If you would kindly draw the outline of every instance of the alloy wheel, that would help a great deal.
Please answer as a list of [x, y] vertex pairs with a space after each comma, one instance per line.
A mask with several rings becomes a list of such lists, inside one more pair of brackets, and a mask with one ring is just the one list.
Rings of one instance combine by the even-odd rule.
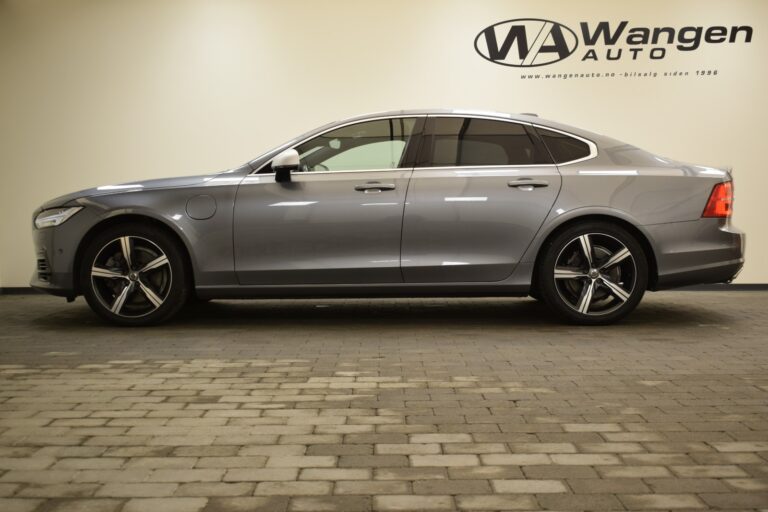
[[637, 283], [637, 266], [633, 255], [624, 243], [612, 236], [602, 233], [585, 233], [574, 238], [566, 244], [557, 256], [553, 276], [557, 292], [566, 305], [576, 312], [585, 315], [596, 316], [607, 315], [617, 310], [630, 299]]
[[138, 318], [149, 314], [161, 307], [167, 298], [171, 289], [172, 277], [171, 265], [167, 256], [157, 244], [145, 238], [136, 236], [121, 236], [105, 244], [97, 254], [90, 269], [91, 285], [99, 301], [113, 314], [128, 318]]

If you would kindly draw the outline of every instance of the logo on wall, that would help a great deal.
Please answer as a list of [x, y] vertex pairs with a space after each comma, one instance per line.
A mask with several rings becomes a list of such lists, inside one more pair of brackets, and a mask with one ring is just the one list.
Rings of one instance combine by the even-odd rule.
[[530, 67], [541, 66], [557, 62], [566, 58], [572, 54], [578, 46], [578, 40], [576, 34], [569, 28], [559, 23], [542, 19], [518, 19], [501, 22], [486, 28], [475, 39], [475, 50], [486, 59], [497, 64], [516, 67]]
[[[587, 22], [580, 22], [581, 38], [585, 50], [580, 61], [609, 61], [650, 59], [655, 61], [665, 59], [669, 46], [680, 51], [688, 52], [699, 49], [702, 43], [713, 44], [751, 42], [753, 31], [752, 26], [712, 26], [708, 27], [688, 26], [677, 29], [670, 27], [628, 27], [629, 21], [623, 21], [614, 25], [603, 20], [593, 27]], [[485, 59], [496, 64], [514, 67], [537, 67], [555, 63], [570, 57], [579, 48], [579, 38], [573, 30], [559, 22], [535, 18], [523, 18], [499, 22], [484, 29], [475, 37], [474, 46], [477, 53]]]

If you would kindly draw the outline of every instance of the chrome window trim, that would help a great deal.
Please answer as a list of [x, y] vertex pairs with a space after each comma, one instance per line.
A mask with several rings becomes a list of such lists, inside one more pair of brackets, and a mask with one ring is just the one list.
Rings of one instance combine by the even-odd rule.
[[[381, 168], [379, 169], [353, 170], [318, 171], [308, 172], [302, 172], [296, 173], [296, 176], [321, 175], [347, 173], [379, 172], [396, 171], [410, 171], [412, 168]], [[272, 176], [276, 173], [253, 173], [246, 175], [246, 179], [254, 177], [267, 176]]]
[[[385, 116], [363, 119], [359, 119], [338, 124], [333, 126], [328, 129], [305, 138], [289, 147], [288, 146], [277, 149], [274, 151], [289, 149], [294, 149], [298, 146], [312, 139], [323, 135], [334, 130], [357, 124], [373, 121], [409, 118], [421, 118], [428, 117], [427, 113], [418, 115], [399, 115]], [[374, 170], [337, 171], [314, 171], [311, 173], [298, 173], [301, 174], [321, 174], [344, 172], [368, 172], [379, 171], [379, 169]], [[254, 174], [269, 175], [273, 175], [276, 173], [260, 173], [261, 170], [271, 163], [271, 158], [256, 170], [249, 174], [249, 176]], [[385, 170], [402, 170], [406, 168], [396, 168], [394, 169], [382, 169]]]
[[[343, 122], [299, 141], [291, 146], [279, 147], [273, 151], [292, 149], [312, 139], [323, 135], [331, 131], [349, 126], [366, 122], [392, 119], [442, 117], [483, 119], [529, 126], [551, 131], [577, 139], [587, 144], [591, 153], [585, 157], [561, 163], [510, 165], [455, 166], [415, 167], [411, 170], [446, 170], [468, 168], [486, 169], [501, 168], [518, 168], [557, 167], [575, 164], [598, 157], [597, 145], [591, 140], [573, 133], [532, 122], [501, 118], [490, 115], [474, 114], [446, 114], [422, 114], [382, 116]], [[329, 171], [315, 171], [311, 173], [298, 173], [301, 174], [323, 174], [361, 172], [376, 172], [398, 170], [408, 170], [408, 168], [392, 168], [390, 169], [376, 169]], [[260, 173], [271, 162], [271, 158], [256, 170], [251, 172], [247, 177], [257, 175], [270, 176], [276, 173]]]

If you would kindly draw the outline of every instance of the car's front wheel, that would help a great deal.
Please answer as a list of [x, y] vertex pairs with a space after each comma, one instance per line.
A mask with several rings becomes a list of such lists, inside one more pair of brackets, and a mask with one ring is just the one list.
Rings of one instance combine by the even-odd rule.
[[625, 229], [617, 225], [605, 222], [590, 222], [569, 227], [554, 237], [543, 248], [544, 252], [537, 269], [536, 282], [538, 286], [538, 292], [545, 303], [567, 321], [578, 324], [595, 325], [612, 323], [629, 314], [639, 303], [646, 289], [648, 278], [648, 264], [643, 248], [636, 238]]
[[100, 316], [117, 324], [136, 326], [155, 324], [167, 320], [182, 308], [190, 296], [189, 272], [186, 267], [184, 255], [177, 241], [165, 231], [156, 227], [137, 224], [122, 224], [106, 229], [91, 240], [83, 255], [80, 271], [80, 288], [90, 307]]

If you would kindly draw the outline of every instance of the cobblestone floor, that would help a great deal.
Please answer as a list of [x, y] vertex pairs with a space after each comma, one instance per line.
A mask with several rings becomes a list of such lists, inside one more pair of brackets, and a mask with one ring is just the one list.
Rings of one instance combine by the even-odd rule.
[[600, 329], [557, 325], [536, 301], [517, 299], [435, 300], [275, 301], [217, 302], [195, 307], [174, 323], [151, 329], [116, 329], [97, 320], [84, 305], [42, 296], [0, 296], [0, 512], [109, 511], [217, 511], [574, 510], [768, 509], [768, 292], [668, 292], [649, 295], [635, 314], [620, 325]]

